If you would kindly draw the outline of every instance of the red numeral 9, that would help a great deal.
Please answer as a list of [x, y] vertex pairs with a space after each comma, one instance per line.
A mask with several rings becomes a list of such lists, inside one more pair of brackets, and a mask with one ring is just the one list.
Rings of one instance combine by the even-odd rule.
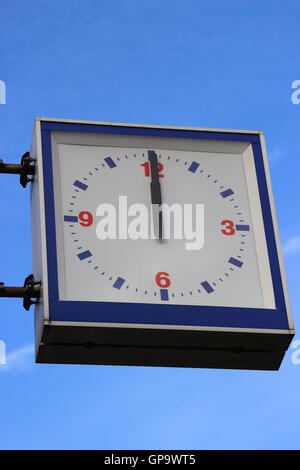
[[160, 288], [167, 288], [170, 286], [171, 282], [169, 278], [168, 279], [169, 274], [165, 272], [158, 272], [155, 277], [156, 283]]
[[81, 211], [78, 216], [80, 222], [79, 222], [81, 226], [88, 227], [92, 225], [93, 221], [93, 217], [91, 213], [87, 211]]
[[225, 235], [234, 235], [235, 233], [234, 224], [235, 223], [229, 220], [223, 220], [220, 224], [225, 226], [225, 229], [222, 229], [221, 232]]

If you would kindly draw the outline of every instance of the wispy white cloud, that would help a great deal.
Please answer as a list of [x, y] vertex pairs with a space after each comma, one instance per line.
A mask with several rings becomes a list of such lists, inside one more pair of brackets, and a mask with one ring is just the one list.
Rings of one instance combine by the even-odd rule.
[[272, 149], [268, 154], [270, 162], [274, 162], [281, 158], [283, 156], [283, 152], [281, 148], [277, 147], [276, 147]]
[[283, 253], [286, 255], [292, 255], [300, 252], [300, 236], [296, 236], [289, 239], [283, 246]]
[[34, 362], [34, 345], [30, 343], [23, 346], [17, 349], [12, 351], [6, 355], [6, 364], [0, 364], [0, 372], [3, 371], [5, 372], [15, 370], [22, 370], [26, 369], [31, 366]]

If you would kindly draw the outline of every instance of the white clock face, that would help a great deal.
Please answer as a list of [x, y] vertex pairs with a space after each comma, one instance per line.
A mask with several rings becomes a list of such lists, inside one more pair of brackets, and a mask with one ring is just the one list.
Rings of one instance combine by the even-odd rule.
[[[261, 215], [255, 204], [258, 199], [257, 188], [249, 190], [249, 181], [255, 168], [246, 163], [245, 154], [185, 149], [179, 150], [156, 145], [141, 147], [133, 146], [87, 145], [78, 141], [71, 143], [67, 141], [53, 143], [55, 210], [57, 241], [59, 292], [60, 300], [131, 302], [162, 304], [203, 305], [274, 308], [272, 285], [269, 270]], [[151, 212], [151, 198], [148, 151], [154, 150], [158, 158], [162, 202], [170, 206], [176, 204], [182, 209], [183, 221], [183, 239], [164, 239], [146, 237], [138, 223], [134, 204], [141, 204]], [[187, 240], [184, 236], [184, 211], [188, 204], [193, 210], [193, 230], [195, 230], [195, 215], [196, 205], [201, 208], [202, 217], [195, 240]], [[116, 238], [99, 239], [100, 228], [104, 226], [103, 204], [108, 204], [116, 210]], [[140, 232], [134, 239], [124, 229], [124, 213], [120, 213], [120, 199], [127, 202], [127, 229], [135, 227], [135, 233]], [[120, 234], [120, 220], [123, 216], [122, 229]]]

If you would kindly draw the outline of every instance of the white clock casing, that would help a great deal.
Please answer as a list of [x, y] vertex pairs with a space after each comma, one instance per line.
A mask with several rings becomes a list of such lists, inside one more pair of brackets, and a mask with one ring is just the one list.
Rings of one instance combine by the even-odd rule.
[[[232, 333], [237, 331], [259, 335], [270, 333], [276, 340], [283, 337], [285, 349], [293, 332], [270, 185], [266, 188], [271, 207], [281, 275], [282, 289], [287, 317], [286, 328], [265, 328], [245, 327], [244, 318], [239, 328], [235, 320], [225, 323], [228, 310], [246, 312], [275, 312], [278, 307], [274, 285], [274, 269], [270, 264], [270, 246], [266, 232], [266, 219], [262, 210], [262, 197], [257, 174], [258, 166], [254, 156], [255, 143], [244, 140], [229, 140], [230, 133], [258, 138], [264, 154], [263, 134], [247, 131], [217, 131], [227, 137], [215, 139], [216, 131], [212, 130], [81, 122], [41, 119], [36, 122], [32, 150], [38, 161], [38, 174], [33, 185], [32, 196], [35, 278], [43, 280], [43, 306], [37, 308], [36, 332], [38, 345], [53, 332], [77, 328], [76, 332], [102, 328], [122, 336], [125, 329], [143, 332], [147, 329], [147, 342], [151, 342], [148, 334], [158, 330], [170, 334], [180, 331], [195, 333], [222, 332]], [[160, 180], [163, 202], [167, 204], [204, 204], [204, 244], [201, 250], [185, 250], [186, 240], [116, 239], [99, 240], [96, 231], [98, 220], [97, 207], [104, 202], [118, 208], [119, 196], [127, 196], [128, 204], [138, 203], [151, 207], [150, 179], [144, 172], [149, 150], [154, 150], [162, 167]], [[46, 226], [51, 224], [50, 213], [53, 217], [56, 258], [57, 286], [51, 290], [57, 294], [57, 300], [69, 313], [62, 321], [58, 315], [52, 315], [49, 299], [49, 236]], [[95, 308], [115, 311], [121, 305], [130, 307], [136, 304], [140, 309], [131, 317], [119, 315], [105, 315], [96, 320]], [[53, 180], [53, 208], [47, 215], [47, 198], [43, 194], [49, 182], [45, 178]], [[205, 317], [201, 326], [201, 312], [218, 311], [218, 321], [210, 324]], [[87, 306], [86, 321], [84, 315], [71, 317], [78, 304]], [[166, 288], [157, 282], [157, 273], [168, 274], [169, 283]], [[45, 159], [51, 155], [52, 175], [45, 175]], [[205, 138], [189, 138], [183, 133], [206, 132]], [[78, 340], [98, 344], [86, 334], [78, 334]], [[157, 322], [159, 307], [168, 313], [167, 318]], [[86, 224], [80, 216], [83, 212], [91, 215], [92, 224]], [[81, 131], [87, 125], [101, 128], [101, 132]], [[196, 307], [200, 307], [197, 322], [187, 316], [189, 311], [195, 317]], [[269, 176], [265, 156], [263, 166], [268, 180]], [[51, 152], [45, 155], [46, 139]], [[144, 341], [135, 339], [135, 348]], [[221, 308], [224, 313], [224, 322], [220, 321]], [[93, 314], [89, 317], [88, 308], [93, 308]], [[138, 320], [138, 311], [147, 313], [141, 316]], [[164, 131], [167, 135], [159, 135], [158, 130]], [[170, 312], [174, 307], [174, 321]], [[171, 131], [178, 132], [173, 138]], [[152, 363], [148, 358], [143, 363]], [[145, 308], [151, 309], [149, 316]]]

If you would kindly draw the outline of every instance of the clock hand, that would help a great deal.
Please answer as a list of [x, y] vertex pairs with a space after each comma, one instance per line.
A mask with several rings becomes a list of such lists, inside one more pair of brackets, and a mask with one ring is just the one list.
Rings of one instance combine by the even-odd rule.
[[158, 206], [158, 211], [159, 235], [159, 239], [162, 240], [162, 214], [161, 205], [162, 203], [161, 188], [159, 179], [158, 162], [156, 153], [153, 151], [148, 151], [148, 155], [150, 163], [150, 167], [151, 181], [150, 185], [151, 193], [151, 202], [154, 207], [154, 205]]

